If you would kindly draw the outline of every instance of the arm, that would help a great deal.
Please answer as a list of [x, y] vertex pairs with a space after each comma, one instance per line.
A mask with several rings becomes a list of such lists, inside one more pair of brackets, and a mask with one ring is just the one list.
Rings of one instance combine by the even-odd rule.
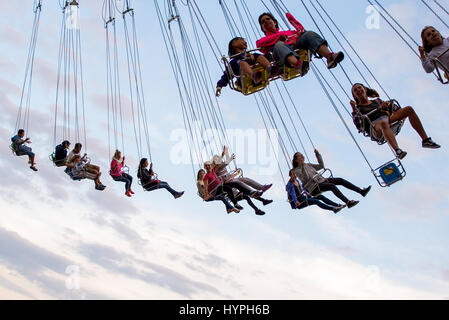
[[318, 162], [317, 166], [316, 164], [312, 164], [313, 168], [317, 170], [323, 169], [324, 167], [324, 163], [323, 159], [321, 155], [318, 151], [318, 150], [315, 149], [315, 154]]
[[286, 16], [292, 26], [298, 31], [302, 33], [303, 32], [305, 32], [305, 30], [302, 24], [295, 19], [292, 14], [288, 13], [287, 12]]
[[426, 53], [424, 48], [420, 46], [418, 49], [419, 49], [420, 57], [422, 64], [423, 67], [426, 72], [427, 73], [431, 73], [435, 70], [435, 66], [432, 60], [432, 57]]
[[291, 202], [294, 202], [295, 204], [299, 201], [298, 200], [296, 196], [295, 187], [293, 183], [289, 182], [286, 187], [289, 198], [290, 196]]

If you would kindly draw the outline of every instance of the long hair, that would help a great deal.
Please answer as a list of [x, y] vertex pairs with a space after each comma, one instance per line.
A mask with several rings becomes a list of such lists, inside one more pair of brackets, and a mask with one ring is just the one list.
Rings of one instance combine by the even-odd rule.
[[200, 169], [197, 174], [197, 181], [201, 180], [200, 179], [200, 173], [205, 171], [202, 169]]
[[361, 102], [356, 98], [354, 93], [353, 90], [356, 85], [360, 85], [366, 90], [367, 96], [371, 98], [378, 97], [379, 97], [379, 95], [376, 90], [369, 88], [360, 83], [355, 83], [352, 87], [351, 92], [354, 99], [357, 105]]
[[263, 29], [261, 21], [261, 18], [266, 15], [270, 17], [275, 23], [275, 28], [278, 29], [279, 29], [279, 25], [277, 20], [276, 19], [271, 13], [266, 12], [264, 13], [263, 13], [259, 16], [258, 21], [260, 25], [262, 32], [264, 32], [265, 35], [266, 33]]
[[442, 37], [441, 33], [432, 26], [425, 26], [421, 33], [421, 37], [424, 49], [426, 53], [428, 53], [433, 49], [433, 45], [432, 47], [425, 38], [424, 33], [430, 28], [431, 28], [435, 29], [438, 34]]
[[147, 160], [147, 158], [142, 158], [139, 163], [138, 171], [137, 173], [139, 180], [142, 176], [142, 174], [141, 173], [143, 169], [143, 166]]
[[229, 42], [228, 47], [228, 52], [229, 56], [232, 56], [238, 53], [233, 47], [233, 44], [236, 40], [243, 39], [242, 37], [236, 37], [234, 38]]
[[298, 152], [293, 155], [292, 164], [293, 169], [297, 168], [299, 165], [297, 159], [296, 161], [296, 156], [298, 153]]
[[121, 153], [119, 150], [115, 150], [113, 157], [113, 159], [117, 160], [117, 161], [121, 160], [118, 158], [118, 154]]

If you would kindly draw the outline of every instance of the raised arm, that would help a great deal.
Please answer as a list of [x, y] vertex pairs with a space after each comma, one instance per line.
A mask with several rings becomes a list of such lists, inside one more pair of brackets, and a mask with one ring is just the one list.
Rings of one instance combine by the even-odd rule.
[[305, 29], [301, 23], [296, 20], [292, 14], [288, 13], [287, 12], [286, 16], [292, 26], [298, 31], [302, 33], [303, 32], [305, 32]]

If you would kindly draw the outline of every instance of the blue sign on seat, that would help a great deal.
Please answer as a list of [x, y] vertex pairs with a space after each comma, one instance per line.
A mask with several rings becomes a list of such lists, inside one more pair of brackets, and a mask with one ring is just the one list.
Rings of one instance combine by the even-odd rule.
[[380, 168], [379, 173], [386, 185], [390, 185], [402, 179], [402, 175], [398, 167], [395, 163], [390, 163]]

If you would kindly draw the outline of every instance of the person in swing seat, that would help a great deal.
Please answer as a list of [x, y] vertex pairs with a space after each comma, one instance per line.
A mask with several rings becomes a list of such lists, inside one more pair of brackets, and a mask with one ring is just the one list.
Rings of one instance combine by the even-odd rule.
[[[141, 182], [143, 188], [148, 191], [152, 191], [158, 189], [165, 189], [173, 195], [175, 199], [179, 198], [184, 195], [184, 191], [178, 192], [172, 188], [170, 186], [167, 182], [154, 179], [155, 174], [153, 170], [153, 163], [149, 164], [148, 159], [143, 157], [140, 161], [137, 175]], [[149, 165], [149, 169], [147, 169], [148, 167]]]
[[[391, 102], [379, 100], [379, 95], [375, 90], [365, 87], [363, 84], [357, 83], [352, 86], [352, 93], [354, 100], [350, 102], [353, 109], [353, 118], [358, 113], [365, 115], [377, 109], [377, 111], [369, 115], [370, 120], [373, 124], [376, 136], [379, 138], [383, 135], [395, 152], [399, 159], [402, 159], [408, 154], [399, 147], [395, 135], [391, 129], [390, 124], [402, 120], [409, 119], [414, 130], [418, 133], [422, 140], [422, 147], [425, 148], [437, 149], [441, 147], [430, 138], [427, 134], [419, 118], [414, 109], [410, 106], [402, 108], [391, 114], [387, 111]], [[374, 100], [370, 100], [369, 98], [378, 98]]]
[[[238, 79], [238, 85], [242, 88], [243, 84], [241, 80], [242, 73], [252, 78], [254, 85], [258, 85], [261, 80], [261, 72], [254, 72], [252, 68], [257, 63], [261, 65], [264, 69], [268, 70], [270, 66], [270, 62], [264, 55], [257, 53], [250, 53], [246, 52], [247, 48], [247, 42], [241, 37], [234, 37], [229, 43], [228, 53], [231, 59], [230, 63], [233, 73]], [[225, 70], [221, 78], [217, 83], [216, 88], [216, 96], [220, 97], [222, 88], [227, 86], [230, 80], [232, 81], [229, 71]]]
[[418, 48], [424, 70], [428, 73], [432, 73], [435, 69], [435, 66], [433, 60], [438, 58], [446, 69], [449, 70], [449, 37], [444, 38], [438, 30], [431, 26], [427, 26], [421, 31], [422, 45]]
[[86, 153], [81, 157], [81, 153], [82, 145], [81, 143], [76, 143], [73, 150], [70, 152], [67, 158], [67, 162], [71, 162], [74, 156], [79, 155], [81, 159], [80, 161], [84, 163], [84, 168], [89, 172], [93, 174], [95, 174], [99, 172], [101, 172], [101, 170], [99, 166], [88, 163], [87, 155]]
[[18, 134], [11, 138], [12, 146], [13, 150], [17, 156], [21, 156], [26, 155], [29, 157], [30, 170], [31, 169], [34, 171], [38, 171], [36, 167], [35, 166], [35, 155], [30, 147], [25, 145], [26, 144], [31, 143], [31, 142], [30, 138], [25, 138], [24, 140], [25, 133], [24, 129], [19, 129], [17, 133]]
[[315, 155], [319, 164], [305, 163], [304, 155], [299, 152], [295, 153], [292, 162], [293, 168], [297, 176], [303, 185], [313, 183], [315, 187], [313, 190], [307, 190], [313, 197], [323, 192], [330, 191], [347, 205], [348, 208], [352, 208], [359, 203], [359, 201], [349, 200], [339, 189], [336, 185], [341, 185], [348, 189], [358, 193], [364, 197], [366, 196], [371, 189], [371, 185], [363, 190], [343, 178], [324, 178], [316, 171], [324, 168], [324, 163], [321, 154], [315, 149]]
[[95, 189], [102, 191], [107, 187], [102, 184], [100, 180], [101, 172], [93, 170], [87, 170], [86, 163], [82, 161], [81, 155], [76, 155], [71, 158], [71, 160], [67, 162], [66, 166], [71, 170], [72, 178], [77, 179], [89, 179], [94, 181], [95, 185]]
[[117, 150], [116, 150], [113, 157], [111, 161], [111, 167], [110, 174], [114, 181], [123, 182], [125, 183], [125, 195], [129, 197], [134, 193], [131, 188], [133, 179], [132, 176], [127, 173], [123, 172], [123, 168], [125, 165], [125, 156], [122, 157], [121, 151]]
[[286, 64], [291, 67], [301, 69], [303, 64], [299, 56], [294, 49], [301, 49], [308, 50], [318, 58], [326, 57], [328, 69], [335, 68], [344, 58], [344, 53], [340, 52], [334, 53], [329, 50], [327, 41], [313, 31], [306, 31], [302, 25], [289, 13], [286, 14], [288, 20], [296, 30], [280, 31], [278, 22], [271, 13], [264, 13], [259, 16], [258, 21], [265, 36], [256, 42], [257, 47], [265, 54], [272, 53], [274, 61], [282, 65]]
[[334, 202], [322, 195], [319, 195], [313, 198], [308, 192], [304, 190], [296, 174], [295, 169], [291, 169], [289, 172], [289, 176], [290, 178], [286, 186], [287, 196], [288, 194], [288, 200], [290, 204], [292, 209], [302, 209], [312, 205], [316, 205], [325, 210], [334, 211], [332, 212], [337, 213], [345, 207], [345, 205], [340, 205]]
[[68, 149], [70, 145], [70, 143], [67, 139], [60, 144], [55, 147], [54, 160], [54, 164], [55, 162], [56, 166], [65, 166], [68, 158]]

